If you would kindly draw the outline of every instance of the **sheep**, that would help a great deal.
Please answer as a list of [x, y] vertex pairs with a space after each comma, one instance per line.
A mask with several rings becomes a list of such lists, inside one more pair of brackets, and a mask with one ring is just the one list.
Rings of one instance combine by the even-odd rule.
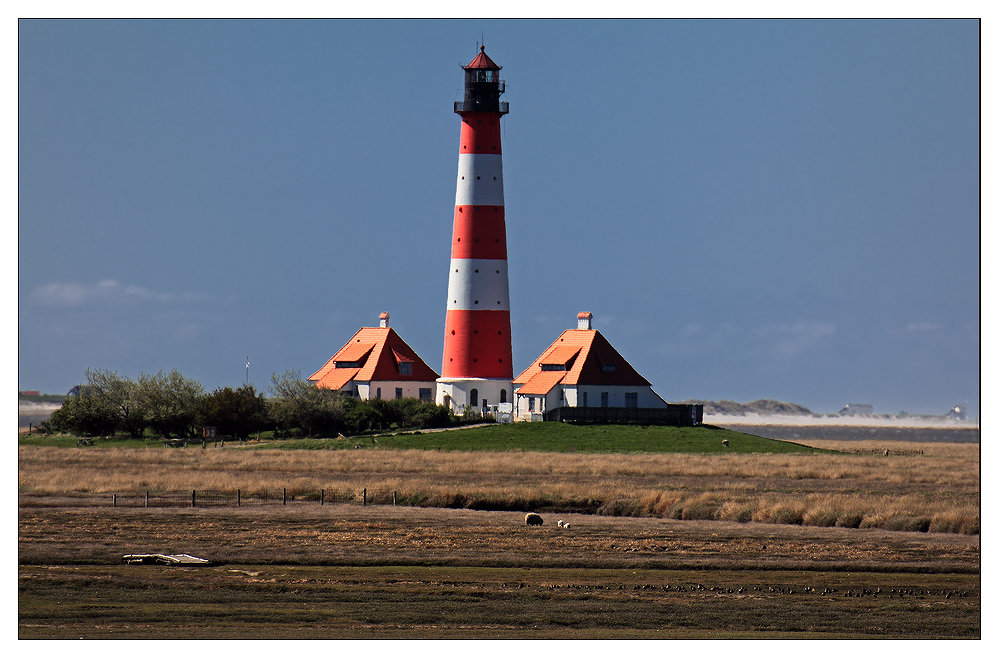
[[558, 520], [557, 524], [557, 528], [558, 527], [562, 528], [564, 525], [564, 521], [562, 520]]
[[722, 442], [723, 445], [727, 447], [729, 446], [729, 442], [728, 439], [723, 439]]
[[571, 527], [571, 526], [569, 522], [565, 522], [562, 528], [566, 529], [570, 529]]
[[528, 526], [534, 526], [536, 525], [541, 526], [543, 523], [543, 519], [538, 514], [534, 513], [527, 513], [525, 516], [525, 524]]

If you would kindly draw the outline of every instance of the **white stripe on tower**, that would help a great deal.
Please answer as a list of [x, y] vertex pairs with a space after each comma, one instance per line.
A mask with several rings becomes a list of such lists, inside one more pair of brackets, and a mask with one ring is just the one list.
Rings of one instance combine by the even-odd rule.
[[467, 205], [488, 205], [504, 206], [503, 192], [502, 163], [502, 154], [460, 153], [455, 207]]

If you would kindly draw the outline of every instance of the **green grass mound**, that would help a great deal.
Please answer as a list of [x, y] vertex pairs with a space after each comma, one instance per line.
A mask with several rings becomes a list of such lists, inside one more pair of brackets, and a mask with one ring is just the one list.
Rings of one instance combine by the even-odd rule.
[[[832, 453], [790, 442], [764, 438], [710, 426], [686, 427], [615, 425], [581, 425], [553, 422], [501, 424], [441, 431], [405, 431], [395, 434], [364, 435], [344, 438], [273, 439], [269, 437], [244, 443], [225, 441], [225, 448], [330, 450], [347, 449], [413, 449], [443, 451], [531, 451], [573, 453], [696, 453], [700, 454], [751, 453]], [[112, 439], [95, 438], [90, 449], [106, 447], [124, 448], [163, 447], [161, 439], [129, 439], [121, 437]], [[24, 437], [19, 438], [19, 445], [77, 447], [77, 437], [57, 435]], [[194, 439], [184, 448], [173, 448], [165, 450], [201, 450], [201, 439]], [[210, 441], [207, 446], [212, 449], [220, 444]]]
[[[763, 438], [709, 426], [687, 427], [606, 425], [580, 425], [552, 422], [537, 422], [497, 425], [440, 432], [418, 432], [377, 437], [378, 445], [383, 448], [455, 451], [534, 451], [580, 453], [822, 453], [828, 452], [793, 443]], [[372, 441], [351, 443], [371, 448]]]

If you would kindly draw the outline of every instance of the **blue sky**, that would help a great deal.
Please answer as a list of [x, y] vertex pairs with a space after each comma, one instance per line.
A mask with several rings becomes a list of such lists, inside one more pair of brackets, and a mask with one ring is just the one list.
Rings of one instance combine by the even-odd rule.
[[980, 28], [977, 21], [602, 21], [431, 20], [403, 21], [20, 21], [18, 25], [18, 388], [61, 394], [82, 380], [86, 367], [111, 369], [131, 377], [175, 368], [211, 388], [243, 384], [249, 354], [251, 383], [265, 389], [272, 374], [294, 369], [309, 376], [362, 326], [375, 326], [379, 312], [440, 373], [459, 127], [451, 108], [481, 36], [507, 83], [503, 144], [515, 373], [524, 368], [583, 310], [594, 312], [594, 324], [667, 400], [776, 398], [826, 413], [852, 402], [872, 403], [877, 412], [943, 413], [964, 400], [978, 417], [980, 390]]

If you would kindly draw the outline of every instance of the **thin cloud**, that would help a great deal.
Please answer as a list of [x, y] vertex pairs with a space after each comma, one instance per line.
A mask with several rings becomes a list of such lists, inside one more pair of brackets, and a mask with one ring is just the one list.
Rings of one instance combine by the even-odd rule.
[[769, 350], [774, 357], [786, 359], [796, 357], [836, 333], [837, 325], [831, 322], [813, 321], [798, 321], [794, 323], [773, 325], [760, 328], [756, 331], [757, 336], [772, 341]]
[[75, 282], [53, 282], [38, 286], [30, 294], [32, 301], [41, 306], [53, 308], [69, 308], [89, 306], [128, 305], [149, 301], [162, 302], [205, 299], [203, 295], [189, 293], [181, 294], [154, 292], [135, 285], [124, 285], [114, 280], [104, 280], [95, 284]]
[[911, 322], [905, 328], [907, 332], [922, 332], [935, 331], [940, 329], [943, 327], [941, 323], [935, 322]]

